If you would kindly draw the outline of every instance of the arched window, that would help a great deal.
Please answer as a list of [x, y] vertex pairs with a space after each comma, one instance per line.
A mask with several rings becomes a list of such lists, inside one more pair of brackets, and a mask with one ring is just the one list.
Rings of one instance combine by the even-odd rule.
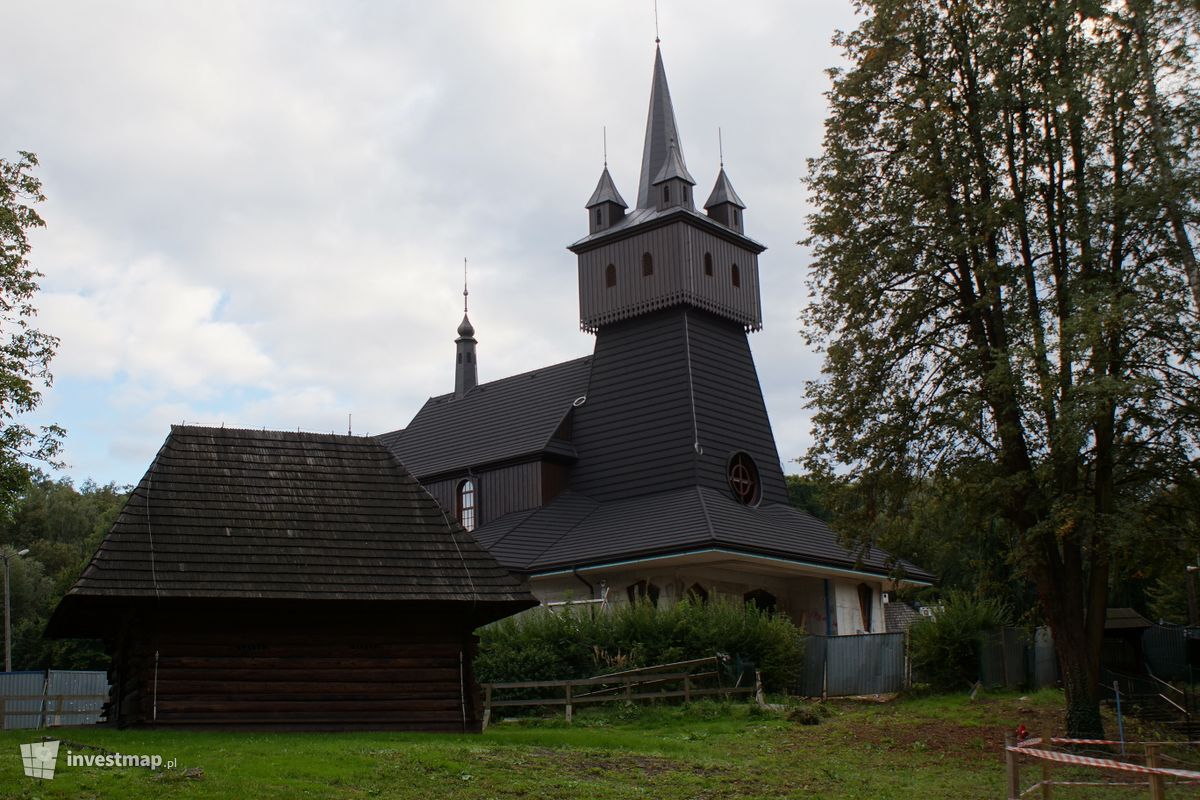
[[777, 607], [777, 600], [775, 596], [766, 590], [761, 589], [757, 589], [744, 594], [744, 602], [748, 605], [752, 605], [760, 610], [768, 612], [774, 612]]
[[465, 479], [459, 485], [457, 491], [457, 512], [460, 523], [468, 531], [474, 531], [476, 524], [477, 499], [475, 483], [470, 479]]
[[734, 263], [731, 269], [731, 282], [733, 287], [740, 287], [740, 271], [738, 265]]
[[653, 275], [653, 260], [651, 254], [648, 252], [644, 252], [642, 259], [642, 273], [644, 277]]
[[663, 190], [663, 199], [664, 203], [670, 203], [670, 190], [669, 185], [664, 185]]
[[714, 273], [712, 253], [706, 252], [704, 255], [704, 275], [707, 277], [712, 277]]
[[609, 263], [605, 270], [605, 284], [606, 288], [612, 288], [616, 286], [617, 282], [617, 277], [615, 265]]
[[602, 220], [602, 210], [597, 207], [595, 217], [596, 215], [596, 223], [597, 225], [601, 224]]
[[735, 206], [732, 210], [732, 214], [734, 225], [739, 224], [739, 211]]
[[652, 605], [657, 606], [658, 601], [660, 594], [660, 589], [656, 585], [645, 580], [640, 580], [627, 587], [627, 593], [630, 603], [635, 603], [645, 600], [649, 601]]
[[699, 583], [694, 583], [686, 590], [686, 597], [694, 603], [706, 603], [709, 598], [709, 593], [707, 589]]

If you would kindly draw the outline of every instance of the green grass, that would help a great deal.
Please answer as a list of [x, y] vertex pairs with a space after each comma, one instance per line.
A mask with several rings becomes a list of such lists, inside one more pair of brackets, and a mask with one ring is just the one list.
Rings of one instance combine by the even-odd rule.
[[[275, 734], [65, 729], [51, 732], [63, 739], [126, 753], [160, 754], [179, 763], [175, 771], [153, 773], [141, 768], [97, 769], [64, 766], [68, 744], [63, 743], [55, 779], [40, 782], [23, 776], [18, 745], [38, 739], [34, 732], [0, 731], [0, 797], [29, 798], [341, 798], [835, 798], [966, 800], [1004, 796], [1003, 735], [1023, 722], [1034, 732], [1057, 730], [1062, 710], [1061, 694], [1045, 691], [1024, 698], [1011, 694], [989, 695], [972, 702], [964, 696], [912, 697], [885, 703], [834, 701], [818, 706], [819, 725], [802, 725], [786, 713], [768, 712], [743, 704], [699, 703], [684, 707], [592, 707], [577, 715], [571, 727], [559, 719], [498, 722], [483, 736], [370, 733], [330, 734]], [[1059, 790], [1062, 797], [1099, 795]]]

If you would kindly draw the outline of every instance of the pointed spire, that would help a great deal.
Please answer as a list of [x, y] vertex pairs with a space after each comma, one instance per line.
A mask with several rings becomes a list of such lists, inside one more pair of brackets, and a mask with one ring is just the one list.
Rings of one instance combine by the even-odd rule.
[[638, 194], [637, 208], [653, 208], [655, 203], [651, 190], [654, 182], [672, 155], [672, 144], [677, 152], [679, 164], [683, 173], [687, 172], [682, 153], [679, 134], [662, 60], [661, 49], [656, 46], [656, 52]]
[[745, 205], [732, 186], [722, 165], [712, 192], [704, 205], [705, 209], [710, 209], [720, 204], [727, 203], [745, 209]]
[[618, 191], [606, 166], [603, 170], [595, 190], [584, 207], [590, 209], [602, 203], [613, 203], [623, 208], [629, 208]]
[[462, 398], [477, 385], [476, 341], [474, 338], [475, 330], [468, 317], [467, 259], [464, 257], [464, 316], [457, 329], [458, 337], [455, 341], [456, 345], [455, 398]]

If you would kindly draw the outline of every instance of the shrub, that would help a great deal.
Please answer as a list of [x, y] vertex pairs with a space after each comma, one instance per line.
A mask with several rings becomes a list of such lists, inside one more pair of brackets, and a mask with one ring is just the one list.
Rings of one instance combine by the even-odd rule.
[[590, 606], [563, 606], [553, 611], [539, 607], [480, 629], [480, 650], [475, 662], [476, 675], [481, 682], [573, 679], [724, 653], [730, 655], [735, 665], [751, 663], [762, 672], [766, 689], [779, 692], [794, 680], [802, 661], [802, 634], [788, 618], [731, 601], [692, 602], [685, 600], [660, 609], [646, 602], [601, 609]]
[[953, 691], [972, 685], [979, 676], [981, 636], [986, 631], [1009, 623], [1011, 614], [1008, 606], [996, 599], [984, 599], [962, 592], [949, 594], [941, 608], [934, 616], [922, 618], [911, 627], [909, 644], [913, 670], [938, 691]]

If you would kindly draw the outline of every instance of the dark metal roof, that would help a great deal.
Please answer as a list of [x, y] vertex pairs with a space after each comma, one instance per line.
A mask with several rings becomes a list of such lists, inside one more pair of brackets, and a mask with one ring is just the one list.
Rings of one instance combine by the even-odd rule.
[[656, 185], [674, 178], [682, 179], [691, 185], [696, 185], [694, 180], [683, 162], [682, 154], [677, 144], [672, 142], [667, 158], [654, 178], [653, 184]]
[[403, 432], [384, 434], [379, 437], [411, 472], [423, 480], [445, 473], [548, 452], [569, 458], [575, 455], [570, 445], [551, 440], [576, 399], [586, 394], [592, 360], [589, 356], [476, 386], [462, 398], [456, 399], [453, 393], [430, 398]]
[[574, 413], [572, 441], [579, 457], [572, 469], [571, 488], [598, 501], [665, 491], [699, 484], [723, 489], [726, 485], [728, 460], [736, 451], [748, 452], [757, 464], [765, 500], [785, 503], [788, 494], [747, 337], [739, 324], [708, 313], [676, 307], [608, 325], [597, 336], [587, 402]]
[[[873, 547], [858, 554], [841, 545], [835, 532], [822, 521], [788, 505], [768, 502], [757, 507], [741, 505], [726, 491], [694, 486], [637, 497], [598, 503], [574, 492], [567, 492], [539, 510], [509, 515], [476, 532], [500, 561], [511, 568], [534, 573], [585, 567], [707, 549], [722, 549], [743, 554], [773, 557], [794, 563], [863, 572], [886, 577], [894, 564], [885, 552]], [[929, 581], [932, 576], [907, 562], [899, 562], [907, 578]]]
[[568, 246], [569, 251], [579, 253], [610, 239], [619, 237], [636, 226], [664, 225], [676, 219], [684, 219], [716, 235], [730, 240], [758, 254], [767, 249], [766, 246], [751, 238], [715, 221], [706, 215], [686, 206], [672, 206], [661, 210], [654, 208], [638, 208], [630, 212], [610, 227], [585, 236]]
[[652, 185], [669, 158], [673, 142], [679, 151], [679, 159], [686, 175], [686, 167], [682, 155], [682, 147], [663, 64], [660, 48], [656, 48], [651, 91], [639, 185], [637, 204], [638, 209], [653, 208], [655, 204], [651, 196]]
[[705, 210], [724, 203], [728, 203], [743, 209], [747, 208], [732, 186], [722, 165], [713, 189], [704, 205]]
[[596, 187], [596, 188], [584, 207], [589, 209], [602, 203], [608, 202], [616, 204], [623, 208], [627, 208], [627, 205], [617, 190], [606, 165]]
[[536, 604], [526, 587], [452, 520], [376, 438], [301, 433], [175, 426], [88, 566], [66, 597], [77, 607], [83, 598], [217, 598], [494, 603], [525, 607]]

